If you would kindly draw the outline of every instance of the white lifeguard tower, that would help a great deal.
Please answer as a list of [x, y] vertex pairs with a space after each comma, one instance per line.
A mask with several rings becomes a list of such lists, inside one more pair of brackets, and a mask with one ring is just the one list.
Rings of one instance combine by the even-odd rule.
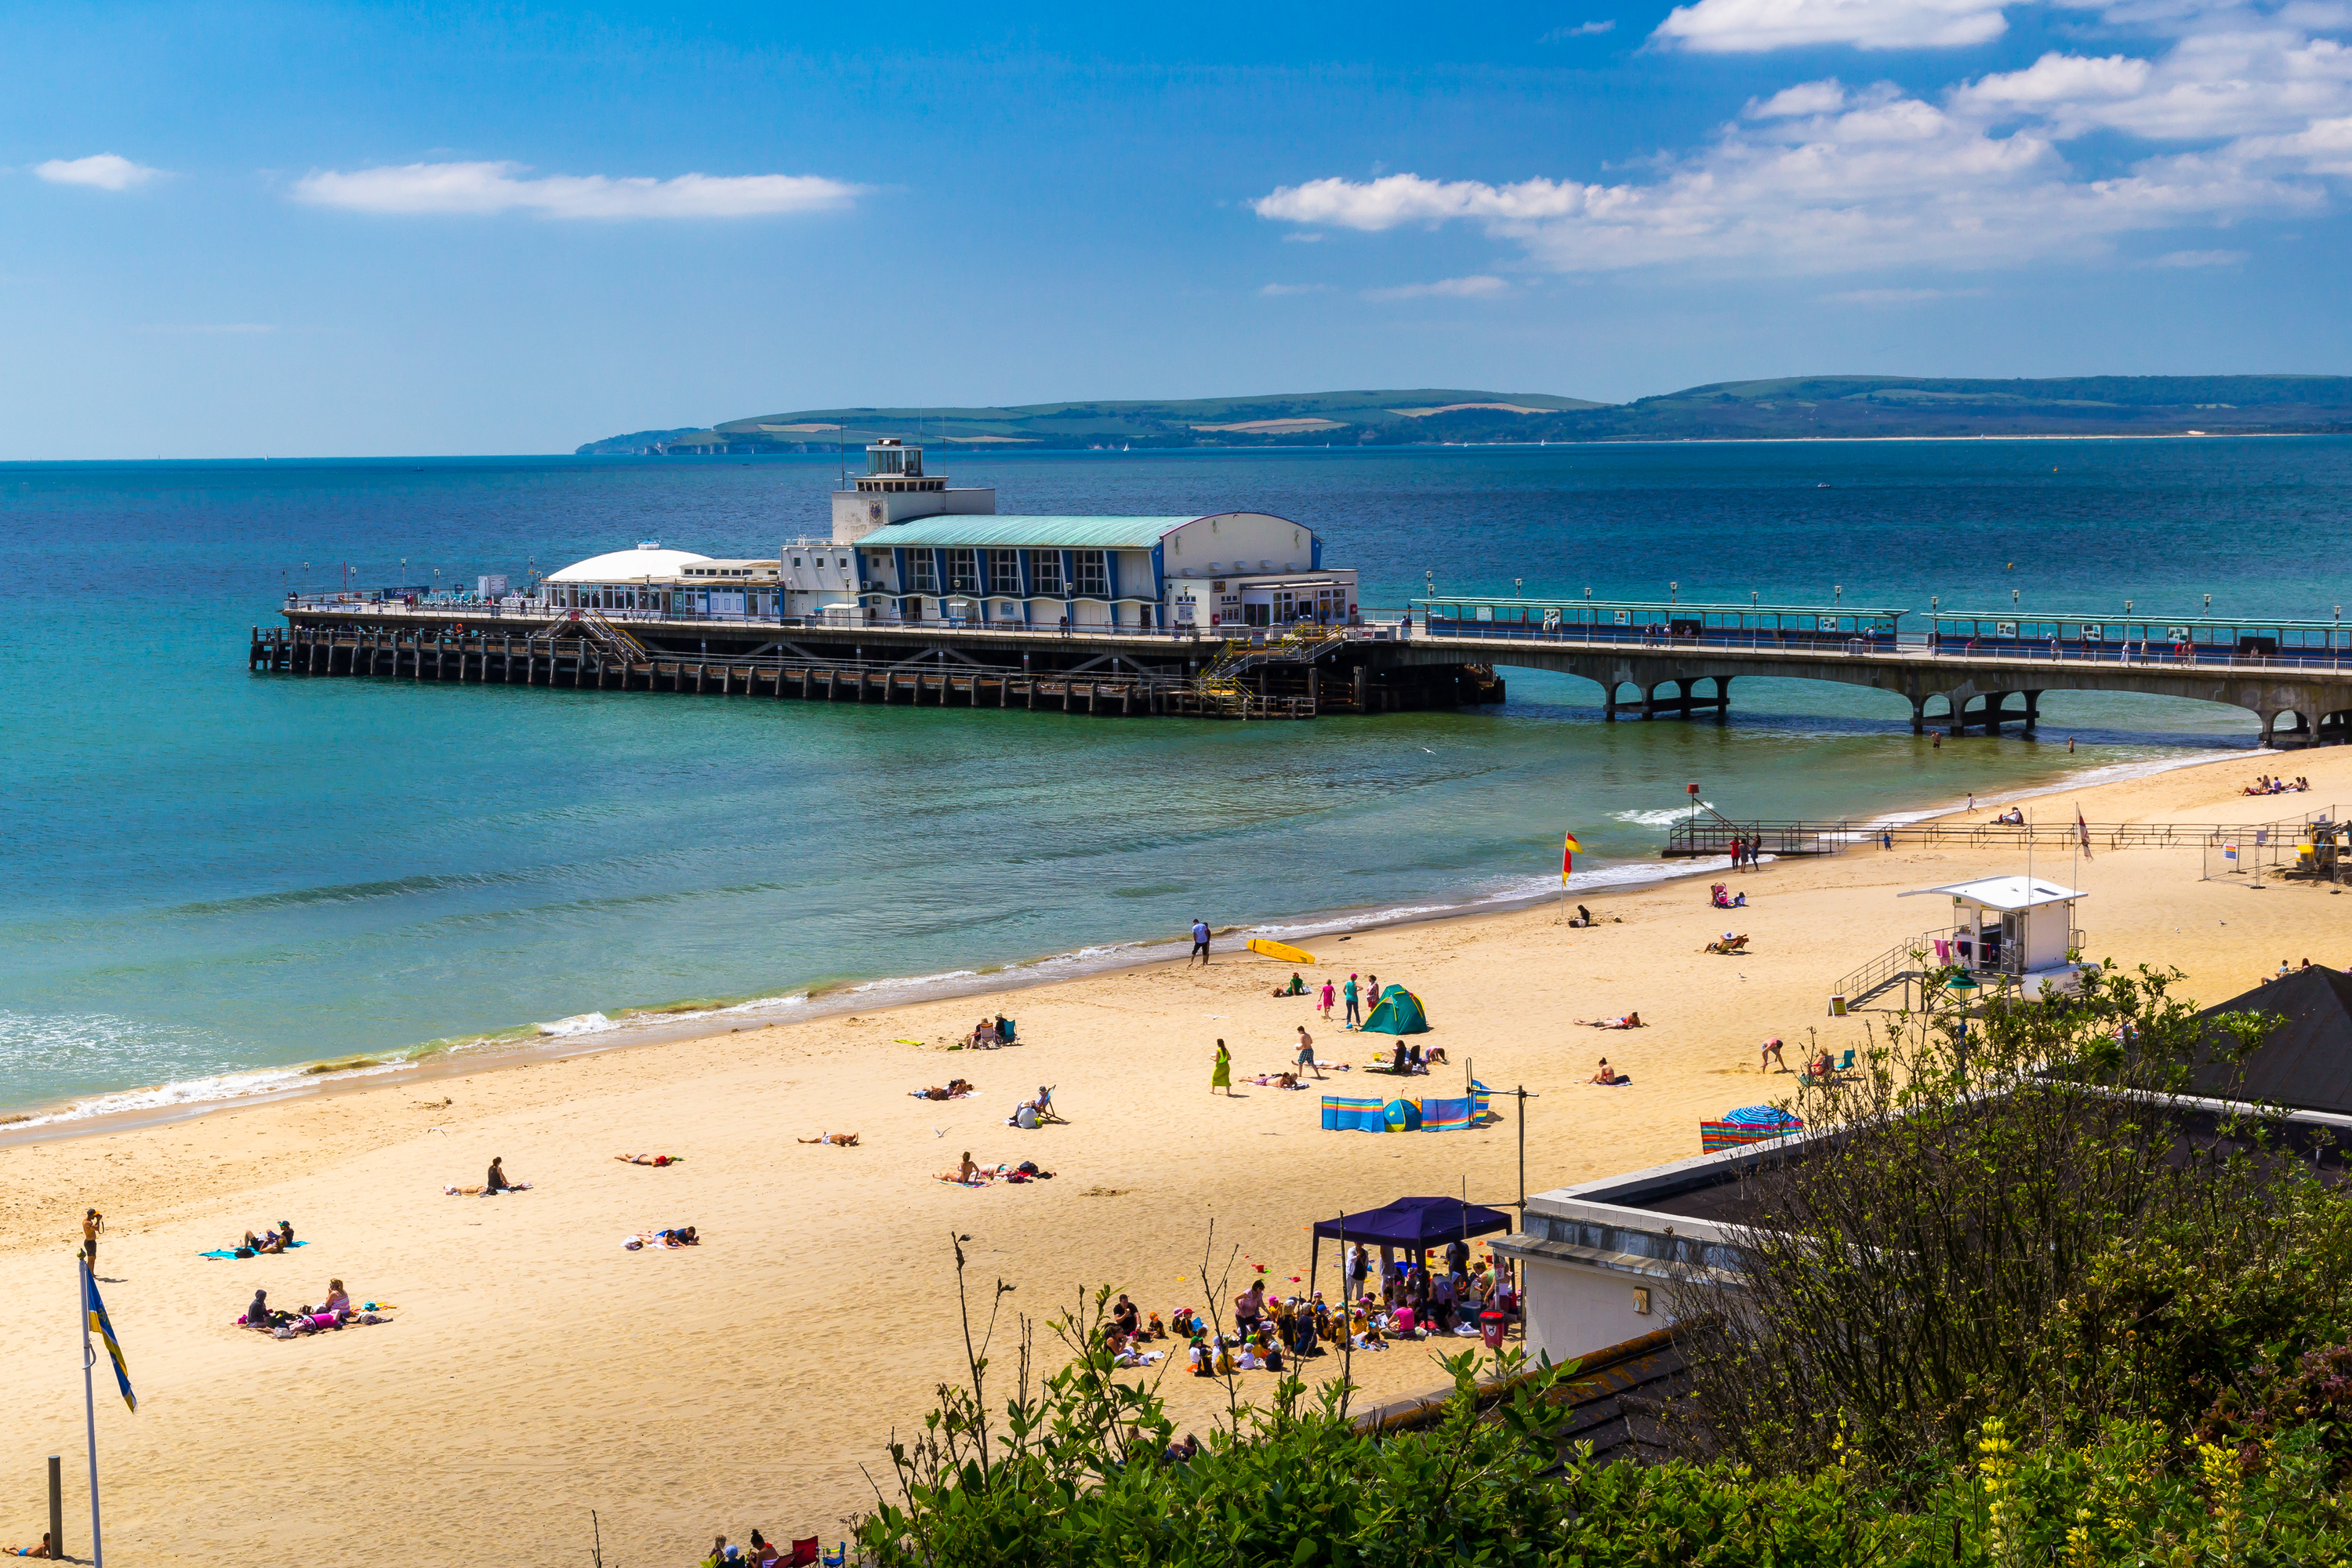
[[2084, 893], [2040, 878], [2012, 874], [1904, 892], [1899, 897], [1946, 897], [1951, 900], [1952, 919], [1949, 935], [1928, 933], [1936, 966], [1958, 966], [1972, 975], [2013, 979], [2024, 999], [2074, 992], [2080, 988], [2084, 965], [2078, 960], [2084, 937], [2075, 923], [2074, 905]]

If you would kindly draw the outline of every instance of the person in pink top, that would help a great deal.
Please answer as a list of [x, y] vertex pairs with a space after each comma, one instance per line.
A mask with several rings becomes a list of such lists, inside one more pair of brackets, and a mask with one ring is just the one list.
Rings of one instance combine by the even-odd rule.
[[1327, 978], [1321, 988], [1319, 1006], [1321, 1016], [1326, 1022], [1329, 1021], [1337, 997], [1336, 987], [1332, 981]]

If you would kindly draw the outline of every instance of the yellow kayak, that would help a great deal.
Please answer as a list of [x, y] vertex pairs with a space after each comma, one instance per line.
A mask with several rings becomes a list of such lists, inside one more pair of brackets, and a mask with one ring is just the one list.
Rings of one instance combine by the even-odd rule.
[[1312, 954], [1297, 948], [1266, 939], [1251, 939], [1245, 943], [1249, 950], [1282, 962], [1312, 966], [1316, 962]]

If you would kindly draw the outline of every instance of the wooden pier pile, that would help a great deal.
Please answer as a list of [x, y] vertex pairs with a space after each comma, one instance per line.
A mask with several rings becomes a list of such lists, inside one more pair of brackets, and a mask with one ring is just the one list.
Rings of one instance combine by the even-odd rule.
[[341, 628], [299, 625], [284, 628], [252, 628], [248, 665], [253, 670], [408, 679], [943, 706], [1037, 709], [1093, 714], [1305, 720], [1318, 716], [1318, 695], [1203, 691], [1190, 679], [1129, 672], [1055, 673], [917, 658], [895, 662], [762, 656], [665, 653], [607, 636]]

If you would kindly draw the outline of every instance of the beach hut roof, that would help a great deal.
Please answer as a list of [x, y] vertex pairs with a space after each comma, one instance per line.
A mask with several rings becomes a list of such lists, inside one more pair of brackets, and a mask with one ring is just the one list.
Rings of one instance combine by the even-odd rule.
[[1470, 1205], [1452, 1196], [1403, 1197], [1378, 1209], [1317, 1222], [1313, 1228], [1317, 1237], [1376, 1246], [1433, 1248], [1465, 1237], [1510, 1231], [1514, 1226], [1512, 1217], [1499, 1210]]
[[1946, 895], [2001, 912], [2011, 912], [2077, 900], [2086, 895], [2044, 879], [2018, 876], [2004, 876], [1903, 892], [1900, 897]]
[[2246, 1059], [2242, 1084], [2238, 1069], [2220, 1060], [2209, 1060], [2193, 1070], [2190, 1087], [2198, 1093], [2325, 1112], [2352, 1114], [2352, 975], [2320, 966], [2276, 978], [2198, 1015], [2214, 1046], [2234, 1043], [2217, 1024], [2223, 1013], [2277, 1015], [2284, 1019]]

